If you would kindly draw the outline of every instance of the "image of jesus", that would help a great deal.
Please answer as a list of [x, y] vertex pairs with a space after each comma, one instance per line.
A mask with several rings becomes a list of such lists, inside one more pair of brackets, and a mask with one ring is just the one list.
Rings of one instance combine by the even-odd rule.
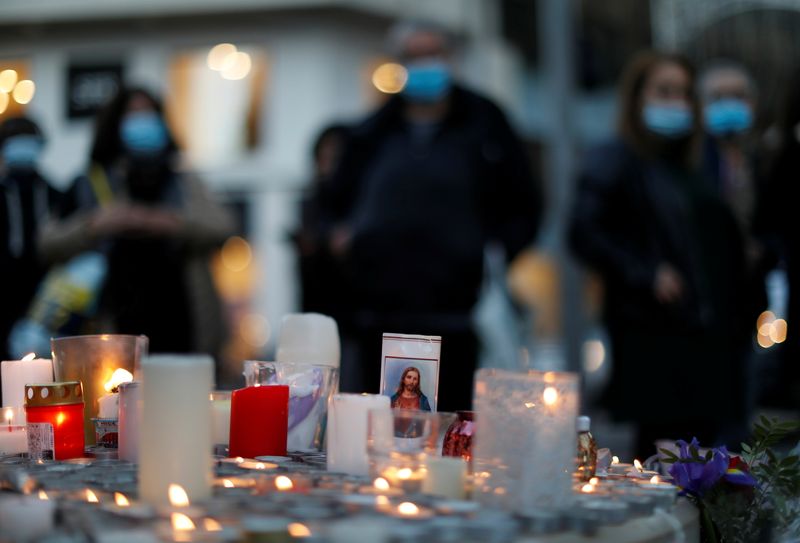
[[411, 409], [427, 411], [431, 411], [431, 407], [428, 398], [421, 392], [421, 386], [420, 371], [415, 367], [406, 367], [402, 374], [395, 394], [391, 396], [391, 408]]

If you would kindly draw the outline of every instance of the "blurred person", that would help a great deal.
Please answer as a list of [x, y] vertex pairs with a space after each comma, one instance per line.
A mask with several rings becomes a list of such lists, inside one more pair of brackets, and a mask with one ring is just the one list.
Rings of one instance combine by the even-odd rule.
[[3, 308], [0, 319], [0, 352], [4, 360], [11, 359], [8, 349], [8, 338], [12, 326], [26, 314], [40, 281], [44, 277], [47, 267], [38, 257], [37, 236], [50, 211], [56, 208], [60, 195], [39, 172], [38, 163], [45, 144], [45, 139], [41, 130], [35, 122], [25, 117], [8, 118], [0, 126], [0, 210], [0, 284]]
[[776, 387], [763, 396], [762, 401], [772, 406], [800, 410], [800, 215], [796, 206], [800, 195], [800, 187], [797, 180], [800, 175], [800, 69], [790, 79], [778, 121], [779, 145], [769, 165], [765, 207], [769, 212], [767, 231], [778, 245], [782, 259], [786, 267], [789, 290], [786, 321], [788, 325], [786, 340], [781, 352], [781, 364], [775, 380]]
[[303, 312], [319, 312], [334, 317], [342, 328], [348, 302], [346, 282], [341, 267], [341, 262], [332, 254], [328, 245], [323, 238], [325, 230], [323, 225], [321, 212], [323, 191], [337, 165], [348, 134], [348, 128], [342, 124], [333, 124], [324, 128], [316, 138], [312, 150], [312, 156], [314, 167], [313, 177], [306, 195], [300, 204], [300, 226], [291, 236], [297, 250], [302, 298], [301, 305]]
[[615, 418], [638, 424], [636, 451], [641, 459], [656, 453], [654, 440], [698, 437], [705, 444], [712, 444], [735, 416], [731, 414], [742, 400], [741, 359], [736, 356], [736, 318], [740, 313], [737, 292], [743, 280], [744, 260], [739, 232], [734, 217], [700, 167], [701, 109], [694, 90], [694, 70], [682, 56], [647, 51], [636, 56], [626, 68], [621, 84], [619, 134], [615, 140], [589, 153], [580, 176], [569, 236], [575, 254], [603, 278], [605, 290], [604, 319], [611, 340], [613, 371], [605, 402]]
[[[746, 264], [743, 288], [740, 293], [742, 313], [738, 321], [741, 331], [737, 336], [739, 342], [739, 356], [743, 358], [742, 369], [746, 372], [742, 379], [742, 383], [753, 382], [748, 376], [751, 372], [747, 370], [752, 355], [755, 324], [760, 313], [767, 309], [766, 275], [777, 263], [776, 252], [765, 236], [763, 165], [760, 163], [756, 135], [753, 129], [757, 104], [757, 90], [753, 79], [744, 66], [730, 60], [719, 59], [711, 62], [703, 70], [699, 79], [706, 135], [703, 155], [705, 172], [713, 181], [718, 194], [731, 210], [741, 233]], [[756, 390], [746, 390], [740, 405], [745, 408], [741, 415], [746, 416]], [[746, 435], [731, 436], [730, 442], [745, 440]]]
[[164, 121], [161, 102], [144, 89], [123, 87], [98, 116], [91, 153], [91, 163], [88, 173], [75, 180], [58, 215], [46, 225], [41, 238], [41, 250], [50, 260], [63, 261], [84, 251], [97, 250], [106, 255], [108, 270], [102, 290], [96, 331], [147, 335], [150, 339], [150, 352], [200, 352], [216, 355], [221, 347], [225, 331], [220, 302], [213, 284], [208, 262], [210, 255], [234, 230], [232, 219], [223, 208], [212, 201], [200, 181], [176, 170], [177, 147]]
[[389, 38], [391, 52], [406, 69], [408, 78], [403, 89], [353, 130], [325, 197], [332, 251], [346, 261], [353, 287], [354, 324], [358, 350], [354, 360], [343, 356], [342, 390], [377, 392], [380, 382], [382, 332], [395, 332], [442, 335], [439, 405], [442, 410], [468, 409], [471, 404], [472, 384], [479, 348], [472, 321], [472, 311], [478, 299], [483, 278], [484, 248], [489, 241], [501, 243], [509, 260], [534, 240], [541, 212], [541, 197], [534, 182], [525, 149], [501, 111], [494, 103], [456, 83], [453, 71], [451, 38], [437, 25], [421, 22], [400, 24], [392, 29]]

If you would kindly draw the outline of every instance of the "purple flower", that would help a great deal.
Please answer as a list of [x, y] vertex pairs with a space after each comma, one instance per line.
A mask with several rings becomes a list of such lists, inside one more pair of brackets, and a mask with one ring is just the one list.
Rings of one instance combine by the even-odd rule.
[[689, 445], [683, 440], [676, 442], [680, 449], [680, 461], [674, 463], [670, 468], [669, 472], [678, 486], [682, 488], [683, 493], [701, 497], [710, 490], [723, 478], [737, 484], [749, 484], [747, 483], [739, 483], [737, 479], [744, 479], [738, 474], [728, 474], [727, 472], [730, 462], [730, 456], [724, 446], [716, 449], [712, 449], [712, 455], [710, 459], [693, 457], [689, 448], [699, 449], [699, 444], [695, 438]]

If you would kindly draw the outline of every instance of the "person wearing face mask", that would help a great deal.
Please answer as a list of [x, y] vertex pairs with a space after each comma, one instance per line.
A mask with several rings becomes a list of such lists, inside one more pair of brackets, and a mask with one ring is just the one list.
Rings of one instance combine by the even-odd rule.
[[107, 256], [108, 271], [101, 297], [101, 311], [96, 323], [97, 331], [148, 335], [151, 351], [184, 353], [193, 352], [217, 354], [222, 344], [225, 327], [220, 303], [212, 282], [208, 262], [210, 255], [234, 230], [232, 218], [222, 207], [212, 201], [200, 181], [176, 170], [177, 148], [164, 120], [161, 105], [154, 96], [142, 89], [123, 87], [98, 116], [88, 172], [74, 182], [58, 215], [48, 223], [42, 236], [42, 252], [51, 260], [62, 261], [88, 250], [98, 250]]
[[4, 290], [2, 297], [3, 309], [0, 319], [0, 351], [4, 360], [9, 359], [8, 338], [12, 325], [24, 315], [46, 270], [46, 266], [39, 259], [37, 253], [37, 235], [51, 209], [55, 209], [61, 194], [49, 184], [39, 171], [38, 164], [44, 145], [44, 137], [36, 123], [26, 117], [16, 117], [5, 120], [0, 126], [0, 283]]
[[323, 195], [331, 250], [345, 262], [352, 284], [355, 332], [350, 339], [357, 349], [354, 357], [343, 356], [342, 390], [357, 392], [377, 391], [380, 381], [380, 339], [382, 332], [402, 332], [442, 336], [440, 406], [444, 410], [468, 409], [471, 405], [472, 381], [479, 348], [471, 317], [482, 283], [484, 246], [491, 241], [502, 245], [509, 260], [534, 240], [543, 205], [524, 148], [500, 109], [487, 99], [459, 85], [453, 73], [451, 40], [445, 31], [432, 23], [401, 23], [390, 31], [390, 51], [405, 68], [407, 79], [402, 90], [352, 130], [338, 166]]
[[601, 277], [606, 288], [603, 317], [611, 340], [612, 378], [604, 403], [616, 419], [638, 424], [636, 455], [641, 458], [656, 454], [654, 440], [698, 437], [705, 444], [714, 444], [731, 420], [741, 418], [734, 412], [743, 399], [741, 358], [737, 357], [739, 301], [737, 294], [743, 280], [744, 258], [740, 236], [734, 217], [703, 172], [699, 158], [701, 130], [700, 106], [694, 91], [694, 72], [689, 62], [677, 55], [646, 51], [633, 59], [626, 69], [621, 86], [619, 136], [613, 141], [590, 151], [584, 163], [578, 185], [569, 234], [569, 242], [576, 256]]

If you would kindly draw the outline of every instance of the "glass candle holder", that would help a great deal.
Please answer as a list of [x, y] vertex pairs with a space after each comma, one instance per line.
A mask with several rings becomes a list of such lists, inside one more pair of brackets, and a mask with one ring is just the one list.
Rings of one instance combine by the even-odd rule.
[[294, 451], [321, 451], [323, 447], [328, 405], [331, 397], [338, 386], [339, 368], [328, 365], [288, 362], [251, 361], [244, 362], [244, 375], [247, 386], [284, 385], [289, 386], [289, 399], [287, 449]]
[[138, 450], [140, 431], [140, 422], [142, 415], [142, 389], [140, 381], [134, 381], [120, 385], [119, 391], [118, 454], [120, 460], [137, 463], [139, 458]]
[[28, 448], [31, 458], [63, 460], [82, 457], [84, 453], [84, 432], [83, 428], [84, 408], [84, 397], [81, 383], [77, 381], [69, 381], [43, 384], [25, 384], [25, 393], [28, 442]]
[[215, 449], [219, 448], [224, 449], [228, 447], [230, 434], [231, 406], [232, 391], [215, 391], [210, 394], [211, 408], [211, 422], [212, 444]]
[[85, 402], [84, 427], [86, 444], [95, 444], [95, 428], [91, 419], [100, 417], [98, 400], [106, 394], [105, 384], [110, 381], [115, 370], [123, 368], [137, 377], [141, 360], [147, 353], [149, 341], [146, 336], [104, 334], [55, 338], [51, 340], [54, 373], [57, 381], [77, 380], [83, 384]]
[[443, 456], [460, 457], [469, 462], [472, 457], [472, 444], [475, 431], [474, 411], [456, 411], [457, 419], [451, 423], [446, 432], [441, 450]]
[[495, 369], [481, 369], [476, 374], [475, 397], [476, 415], [481, 422], [480, 432], [473, 446], [473, 465], [476, 476], [476, 498], [481, 502], [507, 508], [523, 514], [541, 508], [556, 508], [566, 506], [572, 498], [572, 473], [574, 469], [576, 440], [574, 431], [579, 401], [578, 374], [539, 371], [517, 372]]
[[437, 413], [414, 410], [394, 409], [389, 411], [382, 409], [372, 409], [368, 415], [368, 432], [367, 445], [370, 467], [370, 476], [375, 477], [384, 477], [392, 487], [399, 488], [408, 493], [421, 492], [426, 472], [426, 455], [437, 455], [438, 426], [440, 419]]

